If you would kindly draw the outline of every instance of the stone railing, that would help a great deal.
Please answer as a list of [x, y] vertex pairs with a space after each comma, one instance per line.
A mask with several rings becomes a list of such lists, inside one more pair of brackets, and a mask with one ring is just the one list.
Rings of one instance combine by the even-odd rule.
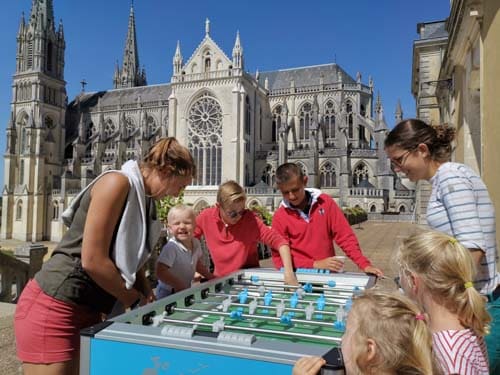
[[241, 76], [241, 70], [237, 69], [229, 69], [227, 70], [221, 70], [198, 73], [186, 74], [182, 75], [172, 76], [171, 82], [175, 83], [197, 81], [202, 80], [213, 79], [226, 78], [236, 76]]
[[381, 213], [368, 213], [368, 220], [372, 221], [393, 222], [413, 222], [415, 221], [415, 217], [413, 213], [395, 213], [391, 214]]
[[384, 191], [383, 189], [369, 188], [349, 188], [349, 193], [351, 197], [360, 197], [358, 196], [365, 197], [383, 197], [383, 193]]
[[0, 302], [16, 302], [29, 279], [31, 279], [41, 267], [43, 262], [43, 258], [47, 252], [47, 247], [39, 244], [32, 243], [15, 248], [14, 257], [0, 251], [0, 277], [1, 281], [0, 288]]

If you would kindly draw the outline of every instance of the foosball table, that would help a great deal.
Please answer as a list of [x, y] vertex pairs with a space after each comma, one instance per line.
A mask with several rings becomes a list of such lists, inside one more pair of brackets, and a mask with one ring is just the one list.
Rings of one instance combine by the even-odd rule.
[[301, 287], [284, 286], [282, 271], [258, 268], [242, 270], [222, 278], [215, 279], [167, 297], [81, 331], [80, 375], [113, 374], [135, 374], [142, 375], [183, 374], [290, 374], [295, 362], [302, 356], [322, 356], [328, 361], [322, 370], [321, 374], [344, 374], [340, 344], [345, 326], [345, 319], [352, 303], [352, 296], [375, 284], [376, 277], [358, 273], [330, 273], [324, 270], [310, 269], [297, 269], [297, 277]]

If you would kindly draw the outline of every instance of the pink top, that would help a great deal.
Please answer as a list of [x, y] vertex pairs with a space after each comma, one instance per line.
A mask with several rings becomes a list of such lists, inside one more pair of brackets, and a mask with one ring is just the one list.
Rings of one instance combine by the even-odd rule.
[[489, 375], [489, 368], [487, 351], [484, 339], [475, 335], [469, 328], [463, 330], [446, 330], [433, 333], [433, 348], [437, 358], [438, 359], [445, 374], [476, 375]]
[[218, 207], [212, 207], [204, 210], [197, 216], [196, 221], [197, 227], [195, 230], [195, 236], [199, 238], [203, 235], [207, 244], [215, 267], [214, 271], [214, 275], [218, 277], [223, 276], [243, 268], [259, 267], [259, 261], [257, 249], [258, 242], [261, 242], [277, 250], [281, 246], [287, 244], [286, 240], [274, 230], [267, 226], [251, 211], [246, 211], [239, 221], [233, 225], [229, 225], [223, 222], [220, 216]]

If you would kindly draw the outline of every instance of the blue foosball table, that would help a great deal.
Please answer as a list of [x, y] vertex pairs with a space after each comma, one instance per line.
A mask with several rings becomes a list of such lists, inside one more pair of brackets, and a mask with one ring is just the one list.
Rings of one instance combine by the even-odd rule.
[[81, 331], [80, 375], [117, 374], [155, 375], [170, 374], [258, 374], [289, 375], [297, 359], [304, 356], [323, 356], [328, 363], [321, 369], [321, 374], [344, 374], [340, 344], [345, 324], [345, 319], [354, 295], [375, 284], [376, 277], [358, 273], [329, 273], [323, 270], [297, 269], [297, 277], [302, 287], [290, 287], [283, 284], [283, 274], [277, 270], [256, 268], [238, 271], [228, 276], [200, 284]]

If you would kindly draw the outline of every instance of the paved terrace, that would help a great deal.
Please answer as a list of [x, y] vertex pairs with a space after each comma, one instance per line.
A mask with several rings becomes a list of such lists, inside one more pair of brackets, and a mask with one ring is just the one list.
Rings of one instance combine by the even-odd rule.
[[[376, 266], [382, 269], [389, 278], [385, 280], [380, 280], [379, 284], [392, 288], [394, 287], [392, 279], [397, 273], [397, 267], [393, 262], [393, 254], [398, 240], [405, 237], [419, 229], [419, 226], [407, 223], [396, 223], [366, 222], [359, 225], [355, 225], [354, 229], [357, 235], [364, 253], [372, 262]], [[0, 303], [0, 372], [5, 375], [16, 375], [21, 373], [20, 365], [15, 355], [15, 350], [13, 328], [13, 316], [15, 305], [3, 303]], [[12, 249], [21, 244], [21, 241], [3, 240], [0, 244], [3, 250]], [[356, 266], [348, 260], [345, 267], [346, 271], [358, 271]], [[43, 242], [49, 249], [49, 254], [56, 244], [49, 242]], [[261, 262], [262, 267], [267, 267], [271, 264], [270, 260], [265, 260]]]

